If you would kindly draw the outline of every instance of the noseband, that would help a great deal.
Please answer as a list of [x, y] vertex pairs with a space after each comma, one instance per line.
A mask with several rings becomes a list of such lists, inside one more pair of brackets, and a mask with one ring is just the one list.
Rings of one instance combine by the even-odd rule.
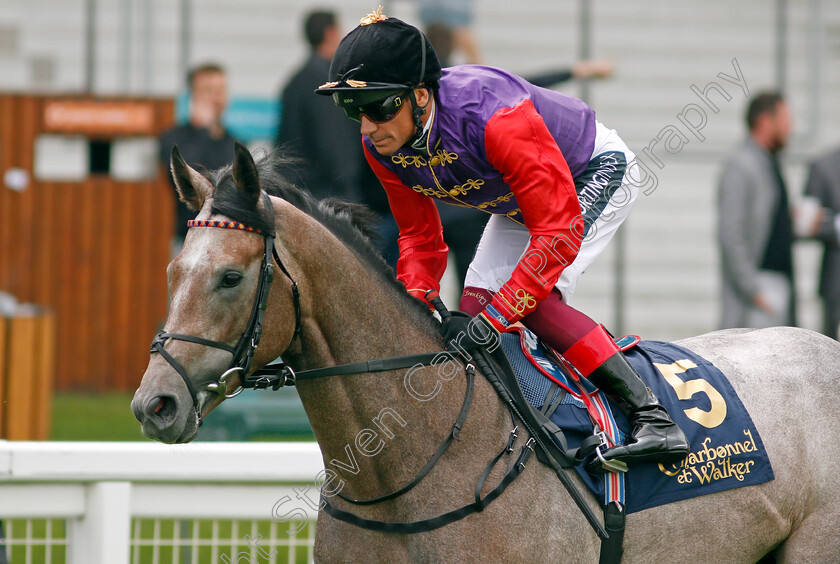
[[[295, 327], [292, 340], [298, 337], [301, 331], [301, 312], [298, 286], [284, 265], [277, 252], [272, 235], [264, 234], [259, 230], [235, 221], [201, 220], [189, 220], [188, 227], [213, 227], [242, 230], [256, 233], [264, 236], [265, 250], [260, 269], [260, 277], [249, 321], [244, 332], [235, 346], [231, 346], [225, 343], [189, 335], [173, 333], [162, 330], [157, 333], [151, 345], [151, 353], [158, 353], [180, 374], [190, 393], [195, 411], [200, 425], [202, 421], [198, 391], [206, 390], [231, 398], [242, 392], [242, 387], [231, 394], [226, 394], [226, 386], [229, 376], [240, 371], [243, 380], [248, 373], [251, 367], [255, 350], [258, 346], [262, 335], [262, 328], [270, 288], [273, 278], [273, 267], [272, 258], [292, 284], [291, 288], [295, 313]], [[210, 383], [200, 390], [196, 390], [185, 369], [176, 359], [165, 350], [165, 342], [170, 339], [191, 342], [227, 351], [233, 355], [230, 365], [218, 380]], [[274, 210], [269, 196], [262, 191], [263, 200], [271, 225], [274, 221]]]

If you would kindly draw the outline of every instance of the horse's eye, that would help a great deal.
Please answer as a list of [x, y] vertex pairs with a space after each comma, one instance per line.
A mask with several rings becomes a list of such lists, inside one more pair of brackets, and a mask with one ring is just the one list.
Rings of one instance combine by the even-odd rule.
[[229, 272], [223, 275], [221, 286], [224, 288], [231, 288], [236, 286], [239, 284], [243, 277], [240, 273], [234, 272]]

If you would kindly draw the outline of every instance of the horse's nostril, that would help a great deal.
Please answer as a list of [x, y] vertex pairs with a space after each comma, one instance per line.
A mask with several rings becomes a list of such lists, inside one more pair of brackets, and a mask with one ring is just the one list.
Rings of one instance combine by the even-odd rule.
[[163, 421], [164, 423], [173, 420], [177, 413], [177, 401], [171, 396], [160, 396], [155, 398], [151, 398], [147, 405], [146, 413], [149, 417]]

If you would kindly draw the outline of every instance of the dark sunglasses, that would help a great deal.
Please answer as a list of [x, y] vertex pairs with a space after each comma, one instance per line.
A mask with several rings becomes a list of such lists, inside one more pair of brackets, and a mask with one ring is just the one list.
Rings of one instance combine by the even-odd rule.
[[342, 106], [348, 118], [360, 122], [362, 114], [366, 116], [372, 121], [376, 123], [386, 122], [392, 119], [399, 112], [402, 107], [405, 93], [398, 93], [381, 100], [358, 106]]

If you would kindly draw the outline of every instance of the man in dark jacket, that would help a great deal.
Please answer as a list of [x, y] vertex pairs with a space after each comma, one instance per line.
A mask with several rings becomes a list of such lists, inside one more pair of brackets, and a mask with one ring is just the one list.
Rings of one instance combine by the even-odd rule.
[[815, 236], [824, 244], [824, 252], [820, 280], [819, 291], [824, 303], [824, 334], [837, 339], [840, 322], [840, 285], [837, 281], [840, 276], [840, 147], [814, 160], [811, 165], [805, 190], [805, 196], [815, 198], [820, 208], [817, 225], [812, 225], [811, 232], [805, 234]]
[[301, 158], [302, 162], [290, 176], [292, 180], [306, 188], [319, 198], [331, 196], [353, 201], [362, 201], [359, 186], [366, 168], [356, 128], [344, 118], [344, 113], [328, 99], [311, 95], [313, 90], [325, 81], [328, 75], [331, 59], [342, 37], [335, 14], [329, 11], [313, 11], [308, 14], [304, 22], [304, 33], [311, 50], [308, 58], [283, 88], [280, 101], [280, 124], [277, 141], [286, 153]]
[[303, 31], [310, 49], [309, 57], [283, 88], [280, 98], [280, 124], [276, 142], [283, 152], [300, 159], [299, 165], [285, 174], [295, 183], [307, 189], [318, 198], [333, 197], [367, 204], [381, 219], [378, 228], [381, 238], [380, 251], [388, 263], [395, 267], [398, 252], [396, 244], [397, 230], [384, 193], [378, 189], [379, 183], [364, 158], [357, 127], [346, 119], [342, 110], [334, 105], [330, 99], [312, 95], [313, 90], [327, 80], [331, 61], [342, 37], [335, 12], [317, 10], [309, 13], [304, 20]]
[[[194, 168], [212, 170], [223, 167], [232, 161], [235, 141], [222, 124], [221, 117], [228, 104], [228, 90], [226, 73], [220, 65], [207, 63], [193, 68], [186, 77], [190, 92], [189, 120], [163, 133], [159, 141], [159, 162], [169, 175], [170, 156], [173, 146], [177, 146], [185, 161]], [[184, 203], [179, 201], [175, 195], [177, 203], [175, 233], [171, 247], [173, 257], [179, 253], [187, 231], [187, 221], [194, 218], [196, 213], [188, 209]]]

